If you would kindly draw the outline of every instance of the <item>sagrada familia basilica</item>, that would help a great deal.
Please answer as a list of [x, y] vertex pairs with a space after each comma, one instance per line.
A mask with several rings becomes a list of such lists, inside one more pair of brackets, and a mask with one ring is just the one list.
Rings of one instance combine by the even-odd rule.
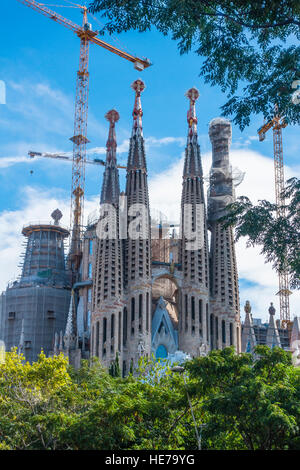
[[[134, 93], [133, 121], [126, 173], [126, 186], [123, 192], [120, 187], [117, 154], [116, 125], [120, 116], [115, 109], [105, 114], [109, 124], [106, 158], [100, 201], [100, 215], [89, 218], [82, 242], [82, 258], [77, 282], [72, 286], [65, 262], [64, 241], [70, 233], [60, 225], [61, 212], [57, 210], [52, 214], [54, 222], [47, 224], [31, 224], [23, 228], [26, 243], [22, 273], [19, 280], [10, 285], [1, 296], [0, 315], [0, 340], [4, 340], [7, 350], [14, 346], [18, 347], [29, 361], [35, 360], [41, 349], [50, 355], [65, 352], [76, 367], [80, 364], [80, 359], [96, 356], [106, 368], [118, 357], [123, 376], [136, 367], [140, 356], [165, 358], [179, 351], [191, 357], [207, 354], [210, 350], [233, 346], [238, 353], [253, 348], [257, 343], [249, 303], [246, 307], [246, 322], [243, 337], [240, 319], [238, 274], [232, 226], [225, 229], [219, 220], [226, 212], [226, 206], [235, 200], [235, 184], [230, 161], [231, 123], [223, 118], [212, 119], [209, 126], [209, 135], [212, 147], [212, 158], [207, 198], [205, 198], [202, 163], [197, 131], [197, 120], [195, 107], [199, 94], [196, 88], [188, 89], [187, 137], [182, 182], [180, 218], [179, 227], [170, 227], [158, 220], [154, 223], [150, 213], [147, 174], [147, 159], [143, 132], [141, 95], [145, 88], [143, 81], [137, 79], [132, 85]], [[266, 337], [276, 345], [281, 345], [278, 333], [269, 332]], [[277, 325], [272, 321], [274, 332]]]
[[[183, 174], [181, 202], [181, 238], [164, 237], [163, 227], [158, 228], [155, 238], [151, 239], [147, 168], [142, 121], [141, 93], [144, 89], [144, 83], [138, 79], [133, 85], [135, 100], [133, 115], [133, 125], [128, 158], [125, 194], [127, 210], [126, 215], [128, 226], [136, 215], [130, 208], [140, 205], [145, 208], [144, 218], [149, 222], [143, 232], [143, 237], [120, 239], [98, 239], [95, 246], [91, 324], [91, 354], [98, 356], [108, 367], [118, 350], [123, 370], [127, 371], [131, 363], [135, 365], [141, 353], [148, 355], [164, 356], [179, 349], [194, 357], [210, 349], [233, 345], [240, 351], [241, 339], [239, 307], [238, 280], [232, 228], [222, 229], [217, 219], [221, 216], [228, 199], [233, 200], [234, 192], [229, 159], [229, 148], [231, 136], [231, 127], [229, 122], [223, 119], [211, 121], [209, 133], [213, 148], [213, 155], [208, 212], [206, 217], [202, 166], [197, 134], [197, 123], [195, 104], [199, 94], [195, 88], [189, 89], [188, 133]], [[117, 119], [116, 113], [112, 111], [106, 115], [110, 125], [107, 147], [107, 157], [101, 196], [101, 204], [113, 204], [117, 209], [121, 200], [116, 154], [115, 124]], [[186, 237], [185, 226], [188, 222], [195, 239], [199, 241], [198, 246], [192, 246], [191, 239]], [[208, 230], [211, 230], [211, 251], [208, 245]], [[117, 220], [118, 225], [124, 211], [123, 207]]]

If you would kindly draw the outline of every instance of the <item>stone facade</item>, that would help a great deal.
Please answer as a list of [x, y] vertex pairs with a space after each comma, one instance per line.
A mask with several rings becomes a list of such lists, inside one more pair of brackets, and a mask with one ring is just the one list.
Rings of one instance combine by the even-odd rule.
[[[91, 354], [99, 357], [103, 364], [108, 367], [117, 353], [124, 376], [142, 355], [162, 357], [179, 349], [193, 357], [206, 353], [211, 349], [234, 345], [237, 351], [241, 349], [238, 280], [232, 229], [223, 230], [216, 221], [225, 206], [223, 196], [229, 195], [234, 198], [233, 180], [229, 160], [229, 148], [231, 136], [230, 122], [222, 119], [211, 123], [210, 133], [213, 149], [213, 160], [209, 194], [209, 207], [208, 218], [206, 213], [200, 148], [198, 142], [195, 104], [199, 94], [195, 87], [189, 90], [188, 132], [183, 174], [182, 198], [179, 237], [175, 235], [175, 229], [165, 228], [162, 221], [151, 230], [147, 176], [147, 168], [142, 123], [141, 94], [145, 87], [140, 79], [131, 85], [135, 92], [132, 132], [128, 157], [125, 193], [120, 193], [118, 171], [116, 159], [116, 139], [114, 129], [110, 123], [106, 162], [101, 195], [100, 221], [107, 202], [117, 208], [114, 221], [119, 238], [115, 240], [96, 240], [93, 261], [93, 297], [91, 345]], [[130, 237], [129, 228], [142, 214], [147, 223], [142, 227], [140, 236]], [[209, 229], [211, 233], [211, 247], [209, 252]], [[221, 196], [217, 202], [213, 192]], [[126, 220], [125, 235], [122, 223]], [[187, 232], [187, 226], [193, 234]], [[216, 174], [220, 170], [221, 176]]]

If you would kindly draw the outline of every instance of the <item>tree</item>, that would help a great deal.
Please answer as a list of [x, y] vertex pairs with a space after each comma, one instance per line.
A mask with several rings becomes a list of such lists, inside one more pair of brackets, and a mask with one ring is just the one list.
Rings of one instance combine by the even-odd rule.
[[120, 377], [121, 375], [121, 373], [119, 363], [119, 354], [117, 351], [115, 358], [114, 362], [113, 360], [109, 368], [109, 374], [113, 377]]
[[204, 77], [206, 83], [220, 86], [222, 91], [227, 93], [228, 100], [221, 108], [224, 116], [233, 116], [233, 120], [242, 129], [250, 123], [250, 116], [261, 112], [268, 121], [274, 114], [274, 107], [277, 103], [279, 112], [285, 115], [287, 122], [300, 123], [300, 105], [291, 103], [292, 83], [300, 79], [300, 47], [295, 45], [295, 40], [300, 39], [300, 9], [298, 0], [251, 0], [178, 0], [94, 0], [89, 7], [91, 12], [100, 12], [107, 22], [100, 32], [118, 33], [132, 29], [142, 32], [154, 27], [165, 35], [170, 34], [174, 40], [178, 41], [178, 47], [181, 54], [186, 53], [192, 49], [203, 59], [200, 69], [200, 76]]
[[0, 364], [0, 449], [35, 449], [54, 450], [91, 449], [96, 450], [158, 448], [180, 448], [182, 438], [177, 426], [178, 400], [182, 400], [182, 386], [179, 382], [179, 378], [166, 374], [163, 378], [158, 365], [151, 365], [154, 370], [152, 383], [145, 380], [145, 367], [140, 369], [139, 378], [132, 375], [124, 379], [113, 377], [105, 370], [97, 359], [83, 361], [80, 370], [75, 370], [68, 365], [68, 360], [62, 355], [48, 358], [42, 353], [34, 364], [25, 363], [24, 357], [14, 351], [6, 353], [5, 362]]
[[[89, 450], [192, 449], [197, 449], [197, 441], [183, 377], [171, 371], [166, 364], [158, 363], [142, 358], [139, 369], [125, 378], [113, 377], [107, 372], [96, 358], [83, 361], [80, 370], [74, 370], [63, 355], [47, 358], [42, 353], [36, 363], [24, 363], [24, 357], [13, 351], [6, 354], [5, 362], [0, 364], [0, 449]], [[248, 354], [236, 355], [232, 348], [222, 351], [213, 351], [207, 357], [195, 359], [186, 364], [186, 381], [197, 424], [204, 424], [202, 444], [204, 449], [299, 448], [299, 370], [292, 368], [290, 354], [278, 349], [258, 348], [255, 357]]]
[[69, 395], [73, 386], [67, 370], [68, 360], [62, 355], [47, 359], [42, 352], [36, 362], [31, 365], [24, 362], [25, 358], [14, 350], [6, 355], [6, 361], [0, 365], [0, 447], [14, 449], [54, 449], [58, 448], [59, 435], [72, 418], [65, 410], [73, 405]]
[[206, 415], [206, 425], [203, 431], [204, 449], [212, 444], [217, 449], [221, 442], [222, 448], [228, 448], [228, 442], [234, 443], [235, 448], [242, 448], [250, 450], [295, 449], [300, 449], [300, 411], [299, 407], [300, 389], [300, 371], [292, 366], [290, 353], [286, 352], [279, 348], [271, 349], [265, 346], [256, 346], [255, 355], [247, 354], [236, 355], [233, 348], [226, 348], [221, 351], [212, 351], [207, 357], [195, 359], [185, 365], [191, 376], [190, 392], [192, 396], [202, 397], [202, 408]]
[[283, 193], [285, 201], [286, 216], [277, 217], [277, 206], [265, 200], [259, 201], [258, 205], [254, 206], [246, 196], [238, 197], [237, 201], [228, 206], [228, 214], [220, 220], [225, 224], [223, 226], [234, 225], [236, 229], [236, 240], [242, 237], [248, 237], [247, 246], [253, 246], [257, 245], [262, 247], [261, 252], [265, 257], [267, 262], [271, 262], [276, 271], [287, 271], [290, 275], [291, 288], [300, 288], [300, 254], [299, 245], [300, 223], [300, 180], [294, 177], [287, 181], [287, 186]]

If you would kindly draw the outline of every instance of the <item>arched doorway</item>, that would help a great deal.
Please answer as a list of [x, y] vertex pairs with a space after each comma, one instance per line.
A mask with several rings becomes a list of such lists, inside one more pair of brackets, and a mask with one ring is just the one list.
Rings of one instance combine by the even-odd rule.
[[156, 351], [155, 356], [157, 360], [159, 359], [163, 359], [167, 358], [168, 354], [166, 347], [162, 344], [161, 344], [157, 347]]

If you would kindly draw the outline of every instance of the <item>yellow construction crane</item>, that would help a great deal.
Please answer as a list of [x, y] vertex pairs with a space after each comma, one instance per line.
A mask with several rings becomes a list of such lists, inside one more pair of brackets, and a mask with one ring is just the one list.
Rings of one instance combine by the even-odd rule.
[[[285, 201], [283, 196], [284, 186], [284, 172], [283, 157], [282, 134], [282, 129], [287, 126], [287, 122], [279, 115], [277, 105], [275, 108], [275, 115], [272, 120], [271, 120], [258, 129], [259, 141], [264, 141], [266, 132], [270, 129], [273, 129], [274, 162], [275, 176], [275, 191], [277, 210], [277, 217], [285, 217]], [[286, 327], [290, 321], [290, 315], [289, 296], [291, 292], [289, 289], [289, 277], [287, 272], [281, 271], [278, 273], [279, 279], [279, 289], [278, 293], [280, 301], [280, 318], [282, 326]]]
[[81, 254], [81, 229], [83, 225], [83, 216], [86, 154], [87, 134], [88, 99], [89, 83], [89, 73], [88, 69], [89, 57], [89, 44], [93, 43], [133, 63], [135, 69], [141, 71], [150, 66], [151, 64], [149, 60], [145, 58], [141, 59], [119, 49], [98, 38], [97, 39], [98, 32], [92, 30], [92, 25], [88, 22], [87, 11], [87, 7], [70, 2], [76, 8], [80, 9], [83, 14], [83, 24], [80, 26], [65, 18], [56, 12], [49, 9], [45, 4], [32, 0], [17, 0], [21, 3], [31, 8], [52, 20], [66, 27], [75, 33], [80, 40], [80, 54], [79, 69], [77, 73], [75, 111], [74, 136], [70, 139], [73, 143], [73, 154], [71, 200], [71, 240], [69, 257], [71, 266], [73, 272], [77, 271], [79, 266]]

